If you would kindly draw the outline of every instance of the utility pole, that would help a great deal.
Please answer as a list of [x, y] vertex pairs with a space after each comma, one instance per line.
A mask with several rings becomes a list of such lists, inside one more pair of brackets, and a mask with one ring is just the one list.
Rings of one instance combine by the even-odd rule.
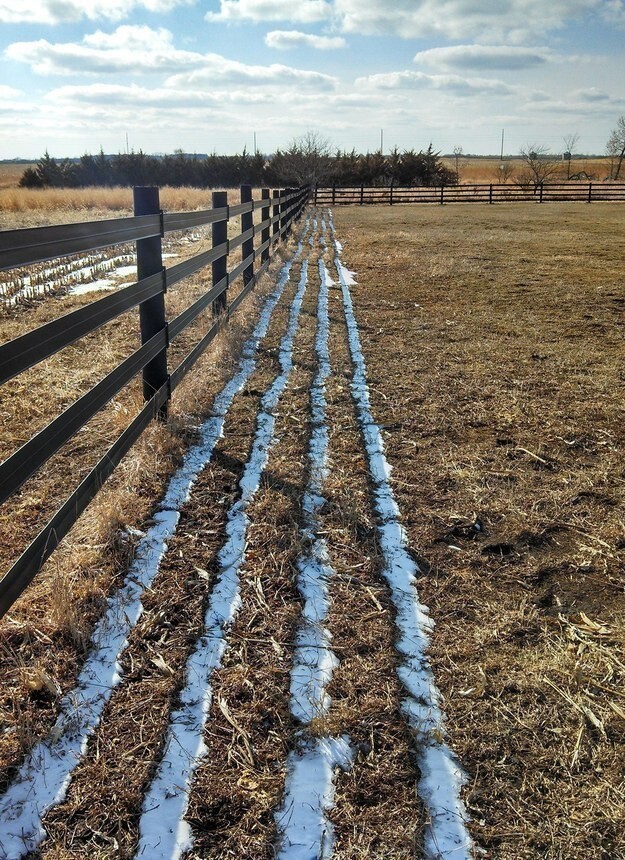
[[502, 129], [501, 142], [501, 162], [503, 162], [504, 150], [504, 139], [505, 129]]
[[383, 154], [384, 148], [384, 132], [383, 128], [381, 128], [380, 133], [380, 153]]
[[257, 153], [257, 142], [256, 133], [254, 130], [253, 135], [253, 147], [254, 155], [258, 154]]

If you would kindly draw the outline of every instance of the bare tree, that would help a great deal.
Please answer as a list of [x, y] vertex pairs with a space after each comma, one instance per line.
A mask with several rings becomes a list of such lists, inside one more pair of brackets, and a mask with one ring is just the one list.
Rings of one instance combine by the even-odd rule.
[[459, 169], [459, 160], [463, 154], [463, 150], [462, 146], [458, 145], [453, 148], [453, 153], [455, 160], [456, 184], [460, 184]]
[[505, 184], [514, 176], [514, 164], [510, 161], [503, 161], [493, 169], [493, 176], [497, 183]]
[[571, 161], [576, 147], [579, 141], [579, 133], [571, 133], [564, 136], [563, 139], [565, 150], [562, 157], [567, 161], [567, 180], [570, 180], [571, 168]]
[[558, 171], [559, 165], [557, 159], [550, 154], [549, 148], [541, 144], [534, 143], [525, 147], [520, 150], [520, 156], [524, 163], [525, 167], [524, 172], [519, 178], [520, 184], [533, 184], [535, 188], [540, 186]]
[[277, 151], [272, 161], [272, 170], [278, 180], [293, 185], [316, 185], [330, 177], [334, 169], [334, 161], [330, 142], [317, 132], [309, 130], [303, 135], [292, 140], [285, 151]]
[[606, 148], [608, 154], [612, 159], [612, 163], [616, 162], [616, 167], [611, 170], [611, 178], [618, 181], [625, 156], [625, 115], [622, 115], [618, 118], [616, 126], [612, 131], [608, 140]]

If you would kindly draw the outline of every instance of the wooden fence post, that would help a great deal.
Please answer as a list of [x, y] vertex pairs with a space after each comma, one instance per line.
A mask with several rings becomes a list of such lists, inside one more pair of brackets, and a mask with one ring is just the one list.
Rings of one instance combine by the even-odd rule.
[[314, 204], [316, 207], [317, 203], [317, 195], [318, 187], [319, 186], [315, 185], [314, 194]]
[[364, 202], [364, 184], [362, 184], [360, 190], [360, 205], [362, 206]]
[[[253, 211], [241, 214], [241, 233], [245, 232], [254, 226], [254, 218]], [[242, 243], [242, 262], [248, 258], [248, 256], [253, 255], [254, 249], [254, 239], [253, 235], [250, 239], [246, 240]], [[241, 203], [248, 203], [252, 201], [252, 186], [248, 184], [240, 186], [240, 199]], [[252, 263], [243, 270], [243, 286], [245, 287], [252, 280], [254, 273], [254, 262], [252, 259]]]
[[[225, 219], [212, 224], [212, 247], [215, 248], [227, 242], [228, 236], [228, 226], [229, 214], [227, 213]], [[223, 255], [212, 263], [212, 283], [214, 287], [227, 277], [228, 265], [228, 252], [227, 248]], [[212, 302], [212, 315], [216, 316], [225, 311], [227, 307], [227, 284], [225, 291]], [[228, 208], [227, 191], [217, 191], [212, 193], [212, 208]]]
[[279, 217], [280, 211], [280, 206], [278, 202], [280, 195], [280, 189], [274, 189], [273, 191], [272, 218], [276, 219], [273, 224], [272, 235], [272, 245], [276, 242], [279, 237], [280, 221]]
[[444, 203], [444, 185], [441, 185], [440, 194], [440, 205], [443, 205]]
[[393, 182], [391, 182], [389, 196], [389, 205], [392, 206], [393, 204]]
[[[264, 187], [261, 192], [262, 200], [266, 202], [261, 209], [261, 222], [267, 221], [270, 217], [270, 213], [271, 211], [269, 203], [270, 195], [270, 190]], [[263, 227], [261, 234], [261, 244], [265, 244], [270, 238], [270, 224]], [[270, 255], [269, 244], [266, 245], [261, 254], [261, 264], [264, 264], [268, 260]]]
[[489, 189], [489, 204], [493, 204], [493, 186], [494, 185], [490, 184]]
[[543, 204], [543, 191], [544, 185], [541, 181], [539, 188], [539, 203]]
[[[286, 234], [286, 230], [283, 235], [283, 231], [286, 226], [287, 222], [287, 216], [286, 212], [288, 205], [288, 201], [285, 200], [281, 203], [280, 208], [280, 215], [281, 215], [279, 223], [280, 225], [280, 239]], [[281, 189], [281, 196], [287, 196], [290, 192], [290, 188]]]
[[588, 188], [588, 197], [587, 202], [590, 204], [592, 201], [592, 182], [590, 182]]
[[335, 205], [336, 197], [336, 183], [333, 183], [332, 188], [332, 203], [333, 207]]
[[[136, 240], [137, 264], [137, 281], [163, 271], [163, 288], [160, 293], [140, 304], [140, 328], [142, 345], [167, 327], [164, 296], [166, 287], [165, 273], [162, 261], [162, 235]], [[145, 366], [143, 373], [143, 397], [146, 402], [168, 381], [167, 360], [167, 346]], [[161, 213], [158, 187], [138, 186], [133, 188], [134, 216], [141, 216]], [[158, 414], [159, 420], [166, 420], [168, 411], [167, 401], [160, 409]]]

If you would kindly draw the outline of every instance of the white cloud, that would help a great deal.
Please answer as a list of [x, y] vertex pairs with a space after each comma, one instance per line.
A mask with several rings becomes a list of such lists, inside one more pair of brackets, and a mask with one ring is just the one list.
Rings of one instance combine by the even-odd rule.
[[571, 93], [571, 97], [575, 100], [592, 103], [603, 102], [607, 102], [612, 100], [612, 97], [606, 92], [595, 87], [589, 87], [591, 88], [581, 89]]
[[519, 91], [516, 87], [509, 86], [502, 82], [494, 79], [466, 78], [456, 75], [428, 75], [420, 72], [408, 71], [401, 71], [368, 76], [357, 79], [355, 83], [357, 87], [378, 90], [433, 90], [461, 97], [491, 95], [507, 96], [512, 95], [518, 95]]
[[332, 3], [327, 0], [220, 0], [220, 9], [218, 13], [208, 12], [205, 17], [207, 21], [215, 22], [266, 21], [289, 21], [295, 23], [311, 23], [324, 20], [332, 15]]
[[0, 0], [0, 23], [11, 23], [47, 24], [52, 25], [77, 22], [84, 19], [118, 21], [129, 17], [133, 12], [143, 9], [156, 13], [165, 13], [180, 5], [189, 5], [196, 0], [20, 0]]
[[417, 53], [414, 58], [414, 62], [449, 69], [463, 69], [484, 71], [501, 70], [509, 70], [513, 71], [541, 66], [553, 59], [551, 51], [546, 48], [535, 48], [504, 46], [487, 46], [475, 44], [436, 48]]
[[439, 35], [451, 39], [480, 38], [485, 41], [520, 41], [535, 33], [540, 33], [563, 26], [567, 21], [599, 8], [602, 0], [528, 0], [482, 0], [478, 3], [473, 0], [396, 0], [391, 4], [383, 0], [335, 0], [336, 11], [340, 15], [343, 31], [373, 34], [385, 32], [408, 38]]
[[121, 26], [110, 35], [99, 31], [85, 36], [81, 43], [52, 43], [43, 39], [32, 42], [17, 42], [9, 45], [5, 52], [5, 58], [29, 64], [34, 71], [43, 75], [97, 74], [123, 72], [127, 74], [153, 72], [171, 73], [203, 65], [204, 59], [203, 54], [181, 51], [174, 47], [171, 33], [164, 29], [155, 30], [148, 27], [136, 26]]
[[625, 22], [624, 0], [500, 0], [392, 0], [298, 0], [220, 0], [220, 12], [207, 14], [205, 19], [215, 22], [240, 22], [287, 21], [293, 23], [331, 21], [338, 31], [370, 35], [390, 34], [404, 38], [439, 37], [456, 40], [475, 38], [487, 42], [506, 42], [521, 43], [531, 37], [564, 26], [570, 21], [592, 12]]
[[113, 107], [123, 105], [131, 106], [140, 109], [153, 106], [162, 108], [181, 107], [186, 105], [212, 102], [213, 98], [210, 93], [199, 91], [186, 91], [159, 87], [153, 89], [136, 85], [114, 85], [97, 83], [89, 85], [70, 85], [56, 88], [48, 93], [45, 99], [49, 102], [64, 102], [71, 106], [80, 105], [80, 111], [84, 110], [84, 105]]
[[338, 79], [320, 72], [303, 70], [280, 64], [272, 64], [267, 66], [251, 65], [228, 59], [216, 54], [204, 55], [202, 68], [174, 76], [167, 81], [167, 85], [184, 89], [190, 87], [195, 88], [210, 87], [216, 84], [226, 85], [242, 85], [259, 87], [266, 86], [304, 87], [322, 91], [333, 91], [338, 85]]
[[319, 72], [303, 70], [280, 64], [250, 65], [215, 54], [203, 54], [178, 50], [174, 47], [171, 33], [164, 29], [154, 30], [147, 27], [122, 26], [110, 34], [98, 31], [84, 37], [81, 43], [65, 43], [53, 44], [45, 40], [12, 43], [4, 52], [7, 59], [28, 63], [34, 71], [42, 75], [113, 74], [122, 72], [127, 74], [163, 73], [169, 75], [173, 86], [202, 88], [218, 85], [243, 85], [257, 89], [262, 86], [293, 86], [330, 91], [336, 87], [338, 79]]
[[310, 47], [319, 50], [329, 50], [340, 49], [346, 47], [346, 40], [341, 37], [331, 37], [308, 34], [298, 31], [294, 31], [274, 30], [267, 33], [265, 37], [265, 42], [268, 47], [280, 50], [285, 50], [294, 49], [302, 47]]
[[4, 85], [0, 85], [0, 100], [8, 100], [16, 98], [22, 95], [20, 91], [12, 87]]

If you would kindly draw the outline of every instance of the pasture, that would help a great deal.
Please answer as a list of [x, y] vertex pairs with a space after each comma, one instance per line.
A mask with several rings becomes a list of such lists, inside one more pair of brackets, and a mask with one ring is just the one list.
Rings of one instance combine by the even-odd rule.
[[496, 857], [624, 857], [625, 720], [623, 631], [625, 519], [623, 399], [625, 237], [622, 207], [558, 206], [551, 207], [422, 209], [336, 209], [335, 222], [349, 267], [357, 271], [356, 311], [362, 328], [375, 416], [382, 423], [398, 499], [412, 546], [421, 559], [420, 595], [436, 622], [431, 651], [434, 673], [443, 694], [451, 743], [471, 775], [467, 800], [477, 841]]
[[[297, 800], [293, 761], [312, 755], [317, 744], [348, 737], [351, 754], [335, 762], [332, 796], [319, 815], [337, 858], [435, 858], [437, 804], [422, 789], [422, 746], [450, 747], [467, 775], [461, 798], [478, 855], [499, 860], [625, 858], [625, 638], [623, 634], [625, 538], [623, 367], [625, 240], [621, 205], [491, 206], [468, 207], [342, 207], [331, 213], [313, 210], [284, 258], [292, 264], [250, 372], [225, 414], [224, 433], [192, 489], [120, 660], [120, 676], [73, 772], [69, 791], [43, 818], [47, 837], [35, 848], [41, 858], [112, 857], [156, 856], [146, 797], [158, 797], [164, 820], [167, 794], [158, 794], [160, 762], [167, 763], [172, 716], [188, 697], [184, 678], [224, 569], [223, 550], [244, 504], [246, 545], [238, 563], [240, 606], [223, 629], [229, 645], [209, 680], [212, 702], [203, 733], [209, 756], [194, 763], [185, 811], [194, 842], [188, 857], [274, 858], [277, 845], [286, 859]], [[152, 515], [170, 477], [211, 416], [221, 388], [238, 371], [242, 345], [258, 320], [260, 301], [250, 305], [240, 326], [226, 330], [174, 404], [169, 425], [151, 429], [0, 627], [3, 693], [0, 709], [0, 792], [11, 786], [27, 752], [49, 733], [94, 646], [89, 637], [154, 526]], [[380, 498], [389, 490], [374, 474], [353, 325], [345, 302], [350, 290], [366, 369], [368, 398], [392, 468], [390, 484], [417, 568], [415, 586], [435, 625], [429, 633], [428, 659], [446, 718], [425, 736], [407, 715], [406, 699], [435, 713], [437, 700], [416, 700], [395, 643], [407, 633], [388, 564]], [[120, 321], [3, 388], [2, 421], [4, 455], [135, 345], [136, 324]], [[64, 484], [82, 474], [140, 400], [139, 386], [129, 388], [9, 504], [0, 531], [2, 569], [63, 494]], [[307, 705], [296, 704], [310, 584], [305, 579], [321, 556], [332, 569], [317, 585], [328, 606], [315, 623], [324, 665], [313, 667]], [[89, 296], [57, 296], [5, 311], [0, 320], [1, 341], [89, 300]], [[275, 420], [275, 435], [269, 438], [259, 415]], [[274, 269], [260, 296], [273, 291], [279, 270]], [[327, 471], [313, 454], [327, 445]]]

